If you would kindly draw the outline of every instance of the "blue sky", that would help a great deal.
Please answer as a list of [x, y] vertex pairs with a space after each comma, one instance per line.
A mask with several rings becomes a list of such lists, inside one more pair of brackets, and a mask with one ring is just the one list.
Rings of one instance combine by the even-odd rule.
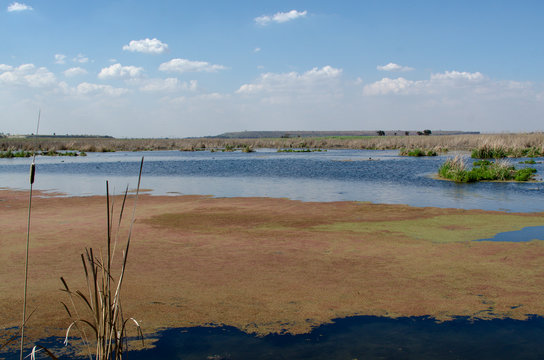
[[38, 108], [42, 110], [41, 133], [104, 134], [120, 137], [177, 137], [213, 135], [228, 131], [257, 130], [286, 130], [433, 129], [502, 132], [542, 131], [544, 108], [544, 24], [544, 1], [538, 1], [266, 1], [124, 1], [23, 0], [0, 2], [0, 133], [29, 133], [34, 131]]

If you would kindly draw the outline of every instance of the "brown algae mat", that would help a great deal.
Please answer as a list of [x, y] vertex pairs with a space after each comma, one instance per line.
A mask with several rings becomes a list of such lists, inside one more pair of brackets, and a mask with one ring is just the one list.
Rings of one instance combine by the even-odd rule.
[[[528, 226], [544, 225], [544, 214], [517, 214], [487, 211], [415, 207], [352, 202], [317, 203], [267, 198], [213, 198], [202, 196], [143, 196], [139, 199], [122, 298], [125, 314], [139, 320], [145, 332], [151, 333], [161, 328], [219, 324], [231, 325], [248, 332], [262, 335], [274, 332], [305, 333], [313, 327], [339, 317], [362, 315], [397, 317], [427, 315], [443, 321], [456, 316], [485, 318], [504, 317], [523, 319], [529, 314], [544, 315], [544, 242], [536, 240], [522, 243], [472, 241]], [[41, 197], [33, 200], [29, 273], [29, 311], [36, 309], [28, 324], [28, 332], [32, 338], [62, 334], [69, 322], [60, 301], [67, 301], [58, 277], [63, 276], [71, 286], [87, 292], [79, 254], [88, 246], [97, 251], [106, 245], [105, 197]], [[28, 192], [0, 190], [0, 328], [18, 327], [22, 306]], [[117, 209], [122, 198], [115, 197]], [[118, 251], [116, 261], [122, 258]]]

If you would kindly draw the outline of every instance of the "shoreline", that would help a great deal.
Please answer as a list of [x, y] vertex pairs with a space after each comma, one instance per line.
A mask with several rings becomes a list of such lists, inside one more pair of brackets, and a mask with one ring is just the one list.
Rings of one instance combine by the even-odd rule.
[[[472, 241], [531, 225], [544, 225], [544, 213], [507, 213], [496, 211], [428, 208], [355, 202], [313, 202], [268, 198], [215, 198], [203, 196], [156, 196], [142, 195], [136, 210], [136, 220], [123, 295], [124, 313], [141, 321], [145, 333], [150, 334], [162, 328], [222, 324], [260, 335], [278, 332], [299, 334], [337, 318], [359, 315], [396, 317], [430, 316], [440, 321], [457, 316], [524, 319], [529, 314], [544, 315], [544, 306], [539, 299], [544, 290], [544, 281], [538, 272], [544, 263], [544, 242], [494, 243]], [[101, 248], [105, 241], [105, 197], [46, 197], [33, 199], [29, 284], [30, 308], [39, 307], [26, 330], [33, 339], [56, 333], [68, 324], [60, 302], [66, 300], [60, 290], [60, 276], [64, 276], [71, 287], [84, 289], [79, 253], [86, 247]], [[18, 326], [22, 288], [24, 233], [26, 228], [27, 192], [0, 190], [0, 224], [2, 228], [0, 272], [3, 279], [0, 322], [6, 328]]]

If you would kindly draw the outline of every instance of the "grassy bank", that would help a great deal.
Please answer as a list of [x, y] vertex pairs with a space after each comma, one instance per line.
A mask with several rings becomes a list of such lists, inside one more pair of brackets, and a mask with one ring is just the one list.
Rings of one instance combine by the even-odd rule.
[[230, 139], [208, 138], [178, 139], [126, 139], [104, 138], [49, 138], [27, 139], [0, 138], [0, 151], [39, 150], [47, 151], [51, 150], [58, 151], [64, 150], [90, 152], [123, 151], [168, 150], [180, 150], [187, 151], [235, 148], [239, 149], [248, 148], [255, 149], [262, 148], [285, 149], [295, 148], [348, 149], [376, 149], [380, 150], [391, 149], [441, 149], [470, 151], [481, 148], [498, 148], [509, 149], [510, 153], [523, 154], [524, 149], [534, 149], [534, 153], [544, 154], [544, 133], [518, 134], [474, 134], [431, 136], [370, 136], [295, 138]]
[[501, 160], [493, 162], [485, 160], [478, 161], [474, 163], [472, 169], [469, 169], [462, 157], [458, 156], [448, 160], [439, 168], [438, 173], [440, 177], [458, 182], [496, 181], [528, 181], [533, 179], [537, 169], [531, 168], [527, 168], [517, 169], [507, 161]]

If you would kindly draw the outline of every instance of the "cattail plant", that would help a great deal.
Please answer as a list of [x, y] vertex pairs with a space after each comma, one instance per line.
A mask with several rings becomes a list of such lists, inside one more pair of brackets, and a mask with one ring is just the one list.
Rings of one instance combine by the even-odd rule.
[[[84, 351], [90, 360], [116, 360], [123, 359], [128, 349], [127, 325], [134, 324], [139, 338], [143, 341], [143, 334], [139, 323], [133, 318], [125, 318], [122, 310], [120, 293], [125, 274], [140, 185], [144, 158], [142, 157], [131, 220], [128, 231], [127, 239], [122, 252], [121, 267], [117, 275], [113, 265], [129, 188], [126, 187], [116, 223], [114, 225], [114, 206], [109, 194], [109, 185], [106, 181], [106, 196], [107, 230], [106, 249], [97, 253], [91, 248], [86, 248], [84, 254], [80, 255], [85, 278], [86, 287], [84, 291], [72, 289], [64, 278], [60, 278], [62, 285], [61, 291], [67, 294], [69, 302], [61, 302], [71, 321], [67, 329], [64, 343], [68, 346], [68, 340], [72, 331], [77, 331], [83, 342]], [[43, 350], [51, 359], [57, 359], [53, 353], [44, 347], [38, 345], [33, 348], [31, 357], [34, 358], [37, 350]]]

